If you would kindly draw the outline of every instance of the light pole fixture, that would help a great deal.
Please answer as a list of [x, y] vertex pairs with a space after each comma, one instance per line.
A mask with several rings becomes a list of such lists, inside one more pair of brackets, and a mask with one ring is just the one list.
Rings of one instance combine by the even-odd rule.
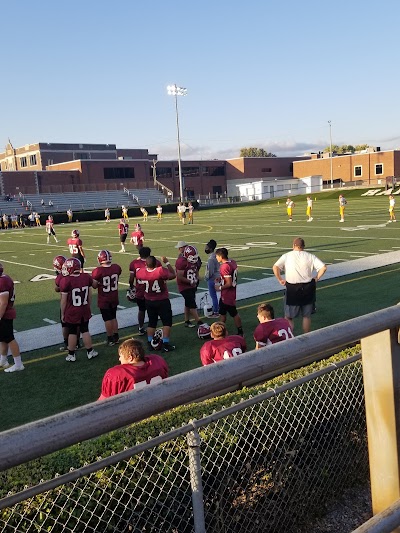
[[332, 125], [330, 119], [328, 122], [329, 126], [330, 136], [330, 174], [331, 188], [333, 188], [333, 162], [332, 143]]
[[180, 201], [182, 202], [184, 199], [184, 186], [182, 173], [181, 162], [180, 136], [179, 127], [178, 101], [178, 96], [186, 96], [187, 92], [187, 88], [180, 87], [175, 84], [171, 85], [168, 85], [167, 88], [168, 95], [171, 95], [175, 97], [176, 124], [177, 130], [178, 159], [179, 186], [180, 188]]

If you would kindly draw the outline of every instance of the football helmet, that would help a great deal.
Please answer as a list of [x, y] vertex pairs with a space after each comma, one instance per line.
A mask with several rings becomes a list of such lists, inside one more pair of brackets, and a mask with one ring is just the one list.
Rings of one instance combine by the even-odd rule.
[[136, 298], [136, 288], [134, 287], [130, 289], [128, 289], [126, 294], [127, 300], [131, 302], [135, 302]]
[[189, 262], [193, 264], [197, 263], [198, 259], [198, 254], [197, 250], [194, 246], [190, 245], [187, 245], [183, 251], [183, 255], [186, 259]]
[[156, 330], [150, 343], [152, 348], [155, 350], [161, 350], [163, 343], [163, 330], [160, 328]]
[[74, 238], [78, 238], [80, 234], [79, 232], [80, 231], [76, 229], [71, 232], [71, 236]]
[[200, 339], [206, 339], [211, 337], [211, 332], [209, 324], [205, 323], [198, 325], [198, 329], [197, 334]]
[[106, 250], [101, 250], [98, 254], [97, 258], [100, 265], [104, 263], [111, 263], [112, 261], [112, 255], [110, 251]]
[[142, 229], [140, 224], [135, 224], [135, 229], [136, 231], [140, 231]]
[[53, 258], [53, 266], [57, 274], [60, 274], [62, 269], [63, 264], [65, 263], [66, 259], [64, 256], [59, 255]]
[[79, 272], [80, 272], [81, 268], [81, 264], [79, 260], [75, 258], [70, 258], [65, 260], [64, 264], [62, 266], [61, 272], [63, 276], [67, 276], [74, 273]]

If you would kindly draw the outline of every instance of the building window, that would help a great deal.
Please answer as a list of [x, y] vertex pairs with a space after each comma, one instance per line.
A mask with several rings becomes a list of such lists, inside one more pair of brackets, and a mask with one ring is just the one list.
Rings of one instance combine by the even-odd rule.
[[277, 185], [277, 191], [282, 191], [284, 190], [284, 186], [282, 185]]
[[49, 166], [54, 164], [54, 160], [52, 159], [48, 159], [48, 164], [47, 165]]
[[361, 177], [362, 175], [362, 166], [360, 165], [356, 166], [354, 166], [354, 177]]
[[25, 156], [20, 158], [20, 167], [23, 168], [27, 167], [27, 158]]
[[76, 153], [75, 155], [75, 159], [78, 160], [85, 160], [89, 159], [89, 154], [87, 153]]
[[216, 176], [224, 176], [225, 174], [225, 167], [223, 166], [212, 166], [208, 167], [203, 167], [203, 175]]
[[375, 164], [375, 175], [383, 175], [383, 164]]
[[[167, 179], [168, 178], [172, 178], [172, 168], [170, 167], [162, 167], [156, 166], [157, 176], [157, 178], [161, 179], [163, 178]], [[152, 175], [153, 170], [151, 167], [151, 177]]]
[[33, 166], [37, 165], [37, 161], [36, 154], [32, 154], [34, 155], [30, 155], [30, 166]]
[[298, 184], [291, 184], [291, 186], [290, 186], [292, 190], [297, 190], [298, 188]]
[[268, 173], [272, 172], [272, 168], [263, 168], [260, 170], [264, 173]]
[[199, 167], [182, 167], [182, 174], [186, 177], [198, 177], [199, 175]]
[[104, 168], [104, 179], [108, 180], [113, 179], [123, 180], [134, 179], [135, 177], [134, 172], [134, 168], [131, 168], [113, 167], [111, 168]]

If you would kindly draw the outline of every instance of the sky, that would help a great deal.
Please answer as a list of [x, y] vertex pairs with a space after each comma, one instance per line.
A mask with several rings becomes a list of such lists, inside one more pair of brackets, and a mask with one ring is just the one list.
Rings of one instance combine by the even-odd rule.
[[367, 144], [387, 149], [400, 148], [400, 81], [398, 25], [400, 6], [399, 0], [338, 0], [331, 2], [316, 0], [200, 0], [70, 0], [63, 2], [51, 0], [13, 0], [2, 4], [0, 42], [3, 58], [0, 79], [0, 152], [10, 138], [15, 147], [37, 142], [115, 143], [119, 148], [146, 148], [161, 159], [177, 159], [176, 100], [167, 94], [166, 86], [174, 83], [187, 89], [187, 96], [178, 98], [179, 121], [182, 159], [238, 158], [241, 147], [261, 147], [280, 156], [299, 156], [329, 146], [331, 130], [333, 144]]

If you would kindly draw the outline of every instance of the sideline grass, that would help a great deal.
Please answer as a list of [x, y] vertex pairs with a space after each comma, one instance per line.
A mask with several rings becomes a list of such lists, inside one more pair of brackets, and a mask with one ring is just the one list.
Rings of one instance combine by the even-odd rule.
[[[0, 385], [2, 392], [2, 415], [0, 421], [1, 431], [97, 400], [100, 392], [101, 380], [106, 369], [118, 363], [116, 347], [109, 348], [103, 346], [104, 336], [94, 337], [95, 346], [100, 347], [100, 356], [93, 360], [87, 360], [85, 349], [78, 352], [77, 362], [73, 364], [65, 362], [65, 353], [57, 352], [57, 346], [24, 354], [25, 372], [9, 374], [0, 371]], [[317, 301], [317, 312], [313, 317], [313, 330], [317, 329], [384, 308], [400, 301], [398, 282], [400, 267], [391, 266], [331, 280], [322, 281], [318, 284]], [[196, 330], [188, 330], [183, 327], [182, 316], [175, 318], [172, 337], [177, 346], [177, 350], [166, 356], [171, 376], [200, 366], [199, 351], [202, 342], [196, 337]], [[263, 296], [241, 301], [238, 305], [242, 319], [249, 349], [255, 348], [252, 333], [257, 324], [256, 313], [257, 305], [265, 301], [271, 302], [275, 307], [277, 317], [282, 315], [282, 293], [273, 293], [268, 299]], [[121, 331], [121, 337], [132, 337], [132, 327]], [[228, 316], [228, 328], [234, 334], [233, 323]], [[300, 326], [297, 321], [295, 333], [300, 334]], [[187, 340], [191, 336], [190, 348]]]

